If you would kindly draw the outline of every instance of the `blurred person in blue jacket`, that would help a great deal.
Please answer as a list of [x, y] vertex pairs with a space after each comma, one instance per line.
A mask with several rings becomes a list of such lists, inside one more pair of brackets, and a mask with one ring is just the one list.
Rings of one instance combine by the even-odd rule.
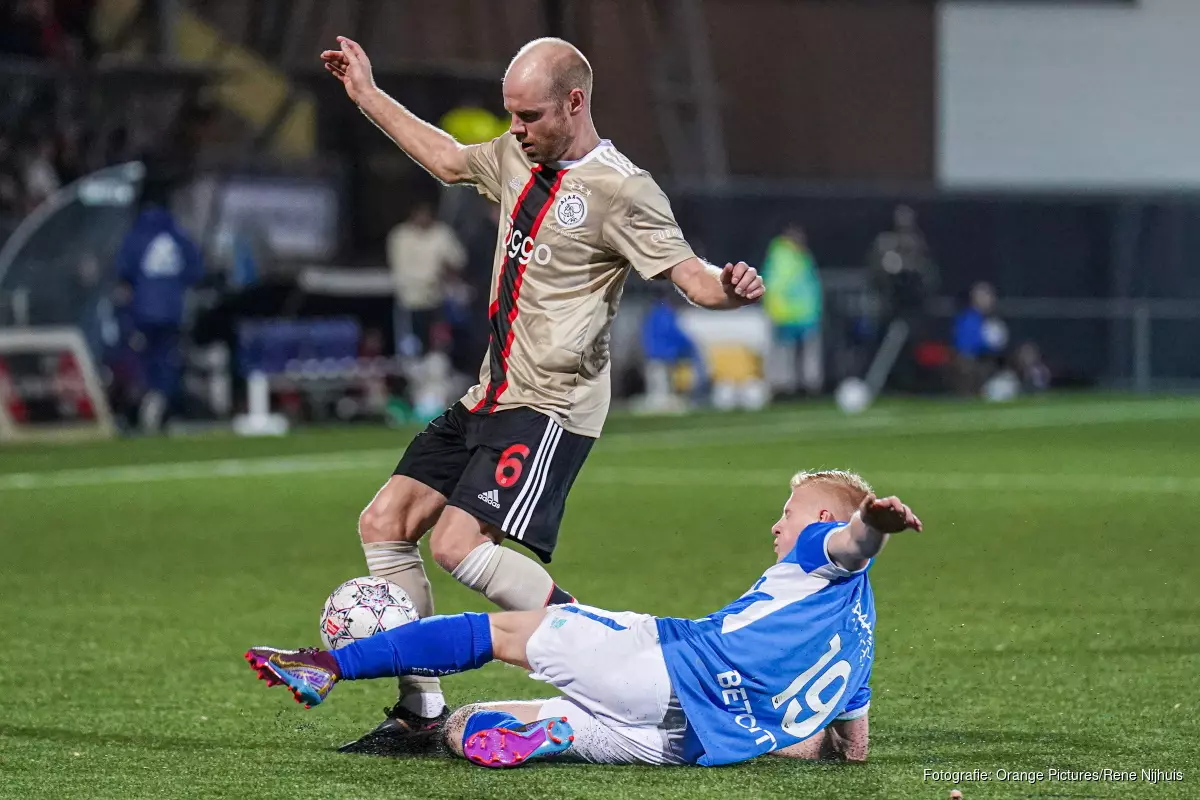
[[819, 394], [824, 381], [824, 371], [821, 332], [823, 293], [814, 256], [808, 248], [806, 234], [803, 228], [793, 222], [769, 243], [762, 269], [764, 280], [771, 287], [764, 300], [764, 307], [772, 323], [774, 343], [769, 360], [768, 378], [774, 390], [792, 395], [802, 388], [807, 394]]
[[1009, 343], [1009, 333], [1007, 325], [999, 316], [996, 310], [997, 297], [995, 288], [987, 282], [976, 282], [970, 290], [967, 306], [955, 317], [953, 332], [953, 342], [956, 358], [958, 390], [964, 394], [977, 394], [987, 379], [1000, 369]]
[[645, 363], [644, 375], [646, 384], [645, 401], [647, 410], [681, 410], [685, 403], [674, 393], [672, 370], [682, 364], [690, 364], [694, 375], [692, 393], [696, 398], [703, 397], [707, 390], [707, 373], [702, 355], [692, 340], [680, 326], [673, 293], [668, 293], [659, 298], [643, 320], [642, 331], [642, 346]]
[[149, 187], [143, 198], [141, 211], [121, 245], [115, 260], [119, 279], [118, 302], [126, 306], [133, 331], [132, 346], [138, 354], [145, 391], [139, 407], [139, 424], [145, 432], [158, 430], [179, 393], [183, 369], [181, 333], [187, 291], [203, 278], [204, 268], [198, 247], [182, 229], [166, 206], [163, 192]]

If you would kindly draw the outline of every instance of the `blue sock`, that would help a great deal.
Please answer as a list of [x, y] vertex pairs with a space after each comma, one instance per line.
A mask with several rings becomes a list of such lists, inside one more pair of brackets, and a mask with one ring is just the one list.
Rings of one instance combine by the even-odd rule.
[[467, 720], [462, 737], [463, 747], [470, 736], [480, 731], [492, 728], [514, 728], [523, 725], [515, 716], [506, 712], [491, 710], [482, 710], [474, 712]]
[[493, 659], [489, 616], [479, 613], [465, 613], [451, 616], [435, 616], [415, 621], [348, 645], [332, 653], [343, 679], [350, 680], [407, 675], [442, 676], [480, 667]]

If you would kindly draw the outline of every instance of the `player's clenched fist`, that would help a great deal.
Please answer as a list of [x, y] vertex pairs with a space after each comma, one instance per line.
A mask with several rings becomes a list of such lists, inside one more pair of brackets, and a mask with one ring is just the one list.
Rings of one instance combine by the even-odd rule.
[[359, 105], [368, 92], [373, 91], [375, 87], [370, 61], [359, 44], [346, 37], [338, 37], [338, 41], [341, 46], [341, 50], [325, 50], [321, 55], [325, 68], [341, 82], [352, 101]]
[[721, 273], [721, 280], [727, 295], [731, 294], [747, 303], [755, 302], [763, 296], [765, 287], [762, 279], [755, 268], [751, 267], [744, 262], [739, 262], [735, 264], [726, 264]]
[[858, 509], [862, 520], [871, 528], [882, 533], [896, 533], [909, 529], [922, 531], [922, 524], [911, 509], [894, 496], [881, 499], [876, 498], [874, 494], [868, 494]]

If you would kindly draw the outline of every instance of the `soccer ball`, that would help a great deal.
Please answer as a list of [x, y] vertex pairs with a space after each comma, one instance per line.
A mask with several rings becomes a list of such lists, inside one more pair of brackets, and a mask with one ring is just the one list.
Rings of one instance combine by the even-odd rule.
[[856, 378], [847, 378], [836, 388], [835, 397], [837, 405], [843, 413], [853, 415], [861, 413], [869, 407], [873, 399], [870, 387], [863, 380]]
[[373, 577], [359, 577], [346, 582], [333, 591], [325, 603], [320, 622], [320, 636], [325, 649], [333, 650], [354, 642], [417, 620], [419, 616], [409, 596], [399, 587], [383, 578]]

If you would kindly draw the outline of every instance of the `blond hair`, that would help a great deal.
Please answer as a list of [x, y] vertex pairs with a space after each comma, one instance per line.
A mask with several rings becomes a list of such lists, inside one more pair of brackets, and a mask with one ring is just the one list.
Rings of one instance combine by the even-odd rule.
[[873, 490], [869, 483], [858, 474], [844, 470], [821, 470], [819, 471], [800, 471], [791, 478], [790, 485], [793, 490], [803, 486], [819, 484], [829, 489], [843, 503], [843, 507], [837, 510], [837, 519], [849, 519], [868, 495], [872, 494]]

